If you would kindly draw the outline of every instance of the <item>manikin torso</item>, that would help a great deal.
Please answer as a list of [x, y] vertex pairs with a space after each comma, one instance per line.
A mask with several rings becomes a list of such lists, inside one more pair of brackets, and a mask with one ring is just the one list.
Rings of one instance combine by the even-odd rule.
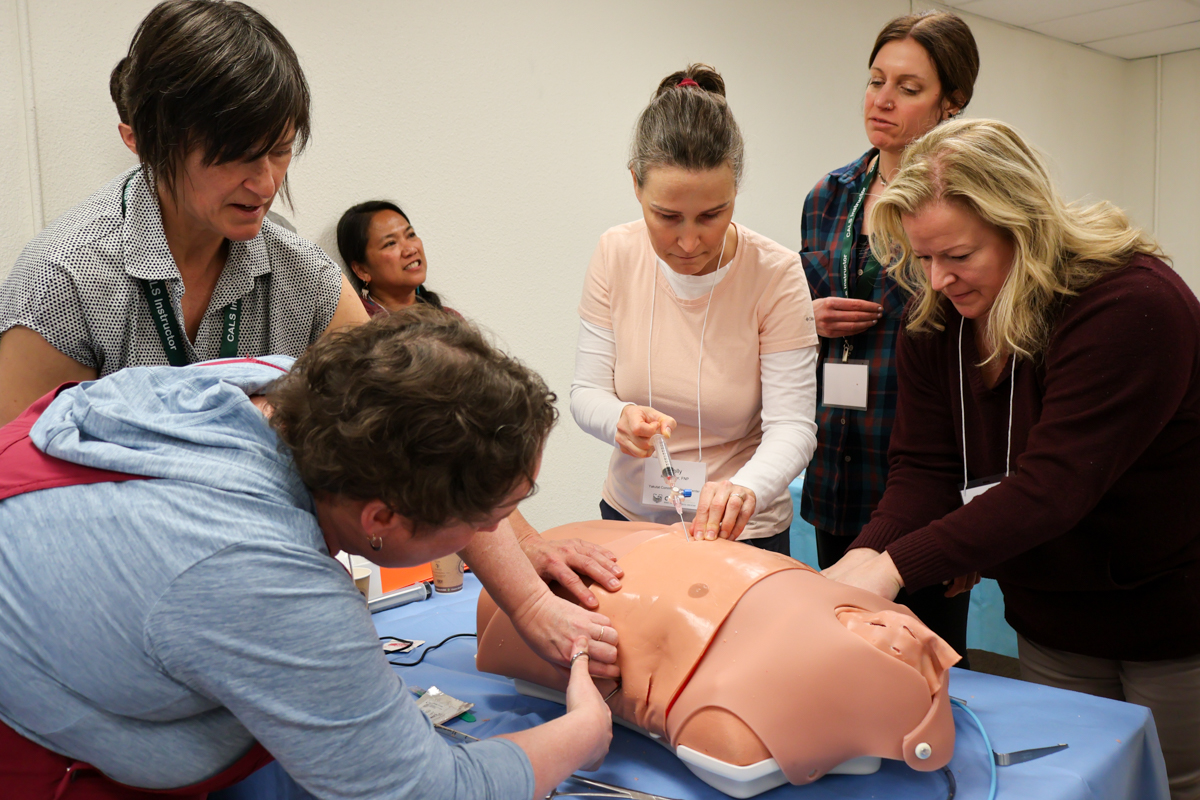
[[[609, 703], [615, 715], [668, 742], [673, 748], [686, 747], [731, 765], [753, 765], [773, 758], [791, 784], [810, 783], [844, 762], [865, 755], [903, 760], [918, 770], [937, 770], [951, 760], [954, 737], [946, 671], [960, 657], [904, 608], [870, 593], [828, 580], [793, 559], [730, 541], [689, 542], [680, 527], [618, 522], [586, 522], [546, 531], [546, 538], [585, 538], [615, 552], [625, 573], [622, 589], [614, 593], [591, 587], [619, 634], [620, 687]], [[531, 652], [485, 593], [478, 608], [479, 669], [563, 691], [564, 676]], [[605, 696], [617, 685], [599, 680], [598, 687]]]

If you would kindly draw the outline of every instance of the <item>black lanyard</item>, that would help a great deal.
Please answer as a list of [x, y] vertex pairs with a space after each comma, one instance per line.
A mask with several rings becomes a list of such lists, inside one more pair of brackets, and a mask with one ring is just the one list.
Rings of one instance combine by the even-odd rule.
[[[138, 279], [140, 284], [165, 353], [171, 366], [187, 366], [190, 362], [184, 342], [184, 333], [175, 314], [166, 282], [159, 280]], [[224, 308], [222, 315], [221, 340], [219, 350], [219, 358], [229, 358], [237, 356], [240, 327], [241, 302], [240, 297]], [[121, 207], [123, 220], [127, 214], [127, 191], [132, 175], [123, 186]]]

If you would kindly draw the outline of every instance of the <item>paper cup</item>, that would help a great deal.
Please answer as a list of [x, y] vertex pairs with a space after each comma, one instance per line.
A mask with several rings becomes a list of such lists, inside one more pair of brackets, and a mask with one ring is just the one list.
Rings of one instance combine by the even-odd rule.
[[356, 586], [365, 598], [368, 597], [371, 572], [370, 567], [353, 566], [352, 576]]
[[463, 588], [463, 562], [456, 553], [431, 561], [435, 590], [442, 593], [457, 592]]

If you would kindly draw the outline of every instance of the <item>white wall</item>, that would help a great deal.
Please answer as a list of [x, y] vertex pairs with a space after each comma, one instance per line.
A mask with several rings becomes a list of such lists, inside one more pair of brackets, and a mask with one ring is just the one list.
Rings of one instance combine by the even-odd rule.
[[29, 155], [26, 128], [25, 97], [21, 56], [21, 34], [16, 3], [9, 3], [0, 8], [0, 141], [8, 142], [6, 156], [0, 159], [0, 264], [0, 275], [4, 274], [28, 239], [39, 229], [34, 218]]
[[1200, 203], [1196, 202], [1200, 188], [1200, 50], [1162, 57], [1162, 110], [1158, 237], [1164, 249], [1172, 258], [1175, 267], [1196, 291], [1200, 291]]
[[[805, 193], [822, 174], [853, 159], [867, 147], [859, 116], [866, 60], [876, 32], [887, 19], [910, 10], [909, 0], [753, 0], [735, 7], [711, 0], [690, 2], [465, 2], [267, 0], [254, 3], [280, 27], [300, 55], [314, 92], [314, 142], [291, 170], [295, 210], [280, 209], [307, 235], [334, 252], [333, 230], [342, 209], [366, 198], [387, 197], [400, 201], [426, 242], [431, 285], [459, 310], [495, 332], [505, 347], [541, 372], [560, 397], [563, 417], [547, 451], [539, 493], [525, 511], [540, 527], [593, 516], [609, 448], [577, 431], [567, 409], [579, 295], [585, 266], [600, 232], [638, 214], [624, 162], [633, 121], [662, 76], [694, 59], [716, 64], [727, 79], [730, 101], [748, 140], [748, 173], [738, 204], [737, 220], [793, 248], [799, 245], [799, 216]], [[995, 115], [1013, 123], [1053, 157], [1067, 194], [1107, 197], [1149, 226], [1153, 207], [1154, 69], [1143, 62], [1127, 62], [970, 16], [980, 47], [983, 67], [970, 115]], [[45, 218], [60, 214], [133, 161], [117, 138], [106, 78], [151, 2], [65, 0], [29, 10]], [[0, 271], [12, 262], [32, 228], [23, 156], [0, 164], [5, 191], [0, 222]], [[24, 140], [19, 62], [7, 48], [0, 57], [0, 123], [11, 141]], [[15, 14], [0, 17], [0, 42], [16, 38]]]

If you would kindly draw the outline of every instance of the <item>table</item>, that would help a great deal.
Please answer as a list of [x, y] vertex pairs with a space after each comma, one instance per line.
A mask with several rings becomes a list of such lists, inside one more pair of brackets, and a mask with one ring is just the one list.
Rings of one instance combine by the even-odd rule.
[[[1165, 768], [1152, 716], [1144, 707], [957, 669], [951, 670], [951, 694], [965, 701], [984, 723], [995, 750], [1002, 752], [1067, 742], [1067, 750], [1025, 764], [999, 768], [998, 798], [1064, 800], [1135, 798], [1145, 800], [1168, 797]], [[530, 727], [561, 715], [563, 706], [516, 694], [509, 679], [478, 673], [474, 667], [475, 639], [465, 638], [450, 641], [413, 668], [397, 669], [408, 685], [434, 686], [456, 697], [475, 703], [476, 723], [453, 722], [452, 726], [479, 737]], [[727, 797], [698, 780], [664, 747], [616, 725], [609, 756], [594, 778], [682, 800], [723, 800]], [[930, 800], [947, 797], [943, 773], [918, 773], [900, 762], [886, 760], [878, 773], [868, 776], [828, 776], [805, 788], [786, 785], [758, 796], [764, 800], [811, 800], [863, 798], [894, 798], [898, 800]], [[474, 632], [479, 582], [468, 574], [463, 591], [375, 614], [379, 634], [423, 639], [431, 646], [453, 633]], [[988, 797], [988, 757], [977, 729], [961, 709], [954, 709], [957, 731], [956, 752], [949, 766], [957, 779], [959, 800]], [[275, 763], [237, 786], [210, 796], [214, 800], [307, 800], [310, 796], [294, 783]]]

